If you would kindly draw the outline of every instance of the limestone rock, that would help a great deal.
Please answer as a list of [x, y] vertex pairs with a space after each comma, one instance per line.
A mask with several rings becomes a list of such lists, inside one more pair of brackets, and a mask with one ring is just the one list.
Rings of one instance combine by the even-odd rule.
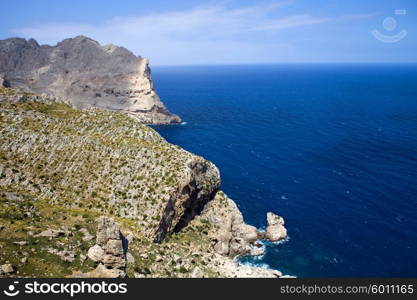
[[1, 271], [6, 274], [10, 274], [15, 272], [16, 271], [12, 264], [8, 263], [6, 264], [4, 264], [0, 266]]
[[104, 247], [106, 246], [108, 241], [112, 239], [115, 240], [120, 240], [121, 238], [121, 234], [118, 228], [115, 223], [113, 218], [108, 218], [104, 216], [102, 216], [98, 219], [98, 223], [97, 238], [96, 243], [101, 246]]
[[186, 226], [193, 219], [202, 212], [206, 204], [213, 199], [220, 185], [220, 173], [217, 167], [213, 164], [200, 157], [194, 157], [187, 160], [186, 164], [187, 168], [182, 176], [178, 180], [179, 187], [176, 192], [172, 194], [163, 211], [161, 220], [155, 233], [155, 242], [161, 243], [167, 235], [179, 231]]
[[127, 241], [121, 233], [113, 218], [109, 218], [105, 216], [98, 217], [97, 240], [96, 239], [97, 244], [89, 249], [87, 255], [90, 259], [99, 264], [95, 270], [88, 273], [79, 273], [72, 275], [76, 277], [99, 277], [106, 278], [125, 277], [125, 270], [129, 259], [132, 260], [133, 256], [130, 259], [127, 255]]
[[13, 244], [16, 245], [20, 246], [24, 246], [28, 245], [28, 242], [26, 241], [14, 241]]
[[74, 38], [66, 39], [54, 46], [40, 45], [33, 39], [12, 38], [0, 41], [0, 75], [13, 87], [21, 87], [31, 92], [44, 93], [58, 98], [70, 103], [78, 108], [86, 108], [95, 107], [126, 112], [143, 123], [160, 124], [177, 123], [181, 121], [179, 117], [168, 111], [154, 90], [148, 59], [136, 56], [125, 48], [112, 45], [101, 46], [98, 42], [84, 36], [78, 36]]
[[281, 217], [272, 213], [273, 212], [268, 212], [267, 215], [267, 221], [268, 225], [266, 229], [265, 234], [266, 239], [267, 239], [273, 242], [281, 240], [287, 237], [287, 231], [285, 227], [283, 226], [284, 224], [284, 219]]
[[251, 248], [250, 253], [251, 256], [261, 256], [265, 254], [265, 248], [261, 246], [255, 246]]
[[104, 254], [104, 250], [98, 245], [93, 245], [88, 251], [87, 255], [91, 260], [95, 262], [99, 262], [101, 261]]
[[266, 268], [243, 265], [238, 264], [237, 262], [231, 259], [227, 258], [225, 259], [221, 257], [216, 257], [215, 259], [218, 264], [218, 268], [221, 273], [226, 277], [239, 278], [278, 278], [282, 276], [282, 273], [276, 270]]

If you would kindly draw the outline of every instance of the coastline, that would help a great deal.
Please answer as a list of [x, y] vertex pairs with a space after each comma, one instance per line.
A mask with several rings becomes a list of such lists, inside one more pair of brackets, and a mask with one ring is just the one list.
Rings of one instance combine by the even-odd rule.
[[[286, 233], [281, 217], [268, 213], [268, 226], [265, 233], [245, 223], [237, 205], [220, 190], [220, 172], [214, 164], [163, 139], [156, 131], [121, 112], [114, 112], [97, 109], [78, 110], [45, 95], [29, 93], [17, 88], [2, 88], [0, 90], [1, 133], [4, 141], [0, 147], [1, 156], [0, 169], [1, 206], [0, 217], [0, 243], [3, 248], [1, 262], [10, 273], [4, 273], [6, 277], [68, 276], [68, 272], [87, 277], [281, 277], [282, 273], [275, 270], [240, 265], [234, 258], [260, 249], [256, 241]], [[129, 247], [117, 249], [114, 243], [122, 243], [123, 238], [111, 238], [110, 246], [102, 243], [100, 236], [103, 217], [118, 228], [110, 230], [130, 239]], [[36, 269], [45, 262], [45, 252], [47, 261], [52, 259], [47, 268], [53, 268], [46, 274]], [[34, 249], [31, 254], [23, 250], [30, 245]], [[105, 257], [97, 259], [97, 253], [107, 253]], [[17, 251], [24, 256], [12, 256]]]

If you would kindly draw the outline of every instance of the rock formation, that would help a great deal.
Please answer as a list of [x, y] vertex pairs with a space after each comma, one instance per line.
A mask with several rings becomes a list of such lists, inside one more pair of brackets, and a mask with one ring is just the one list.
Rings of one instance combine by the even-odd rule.
[[112, 45], [101, 46], [98, 42], [84, 36], [78, 36], [74, 38], [66, 39], [54, 46], [40, 45], [33, 39], [27, 40], [19, 38], [12, 38], [0, 41], [0, 68], [1, 86], [5, 85], [23, 88], [27, 91], [40, 94], [44, 93], [70, 103], [77, 108], [86, 108], [95, 107], [126, 112], [143, 123], [152, 124], [167, 124], [180, 122], [180, 118], [167, 110], [156, 93], [154, 89], [147, 58], [136, 56], [125, 48]]
[[119, 229], [116, 225], [113, 218], [109, 218], [102, 215], [98, 220], [98, 227], [97, 231], [96, 244], [89, 249], [87, 256], [98, 265], [95, 270], [85, 273], [75, 273], [73, 277], [88, 277], [111, 278], [126, 277], [128, 242], [121, 233]]
[[202, 213], [202, 217], [219, 228], [212, 237], [214, 249], [220, 254], [232, 257], [238, 255], [250, 254], [254, 249], [255, 243], [259, 238], [259, 233], [256, 227], [244, 223], [243, 217], [233, 200], [229, 199], [223, 192], [218, 192], [213, 201], [209, 202]]
[[268, 225], [266, 229], [265, 234], [266, 239], [271, 240], [269, 241], [275, 242], [283, 239], [287, 237], [287, 231], [285, 227], [284, 226], [284, 219], [280, 216], [273, 214], [272, 212], [268, 212], [267, 215], [267, 221]]
[[284, 226], [284, 222], [283, 218], [270, 212], [267, 213], [267, 218], [268, 226], [265, 232], [260, 232], [256, 227], [246, 224], [240, 211], [233, 200], [227, 197], [224, 193], [220, 191], [213, 200], [208, 203], [200, 217], [215, 225], [217, 229], [212, 237], [214, 249], [220, 254], [232, 257], [239, 255], [244, 255], [248, 254], [254, 256], [264, 255], [264, 247], [257, 241], [264, 239], [273, 242], [281, 240], [287, 237], [287, 232]]

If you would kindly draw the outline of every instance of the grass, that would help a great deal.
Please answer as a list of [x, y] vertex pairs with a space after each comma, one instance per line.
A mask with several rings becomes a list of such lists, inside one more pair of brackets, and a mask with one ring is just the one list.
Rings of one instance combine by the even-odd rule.
[[[85, 227], [94, 235], [97, 217], [101, 215], [114, 216], [124, 232], [134, 234], [136, 238], [129, 246], [136, 263], [128, 267], [127, 274], [132, 277], [137, 273], [159, 277], [176, 276], [190, 275], [174, 263], [172, 268], [172, 256], [176, 253], [186, 260], [194, 261], [191, 266], [200, 265], [209, 277], [212, 272], [204, 267], [206, 262], [200, 257], [192, 257], [192, 251], [208, 252], [210, 245], [209, 233], [212, 225], [196, 220], [182, 231], [171, 236], [162, 244], [153, 244], [153, 238], [168, 200], [181, 189], [189, 173], [189, 162], [202, 159], [167, 142], [151, 128], [141, 124], [122, 113], [104, 111], [96, 109], [83, 111], [76, 110], [65, 104], [32, 102], [12, 103], [0, 101], [0, 130], [1, 134], [0, 153], [0, 224], [7, 227], [0, 232], [0, 264], [8, 261], [17, 267], [18, 272], [12, 276], [47, 277], [64, 277], [75, 271], [89, 271], [95, 266], [88, 260], [83, 263], [80, 259], [94, 242], [85, 242], [78, 230]], [[73, 236], [56, 238], [36, 238], [32, 235], [47, 229], [60, 227], [72, 228]], [[48, 247], [59, 249], [70, 248], [77, 256], [72, 263], [65, 262], [58, 256], [47, 252]], [[218, 178], [213, 174], [200, 184], [209, 190]], [[17, 90], [0, 88], [0, 97], [16, 96]], [[12, 192], [22, 197], [20, 201], [10, 201], [5, 194]], [[28, 246], [19, 246], [12, 243], [18, 240], [28, 240]], [[29, 258], [26, 264], [21, 261], [26, 252]], [[163, 260], [156, 262], [157, 253], [162, 253]], [[140, 258], [143, 253], [149, 254], [147, 259]], [[27, 97], [35, 96], [29, 93]]]

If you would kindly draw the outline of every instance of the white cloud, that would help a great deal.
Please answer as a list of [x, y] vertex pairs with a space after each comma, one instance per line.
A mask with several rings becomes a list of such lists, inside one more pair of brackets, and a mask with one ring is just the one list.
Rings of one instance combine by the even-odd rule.
[[[27, 38], [32, 37], [43, 43], [54, 44], [62, 39], [82, 34], [95, 39], [104, 44], [111, 43], [123, 46], [131, 50], [136, 54], [149, 57], [154, 64], [216, 63], [270, 62], [272, 56], [279, 52], [289, 52], [291, 47], [288, 43], [261, 41], [254, 41], [257, 32], [263, 32], [278, 31], [295, 27], [318, 24], [330, 21], [332, 19], [303, 14], [274, 18], [269, 15], [290, 2], [281, 2], [273, 5], [252, 6], [239, 9], [228, 9], [222, 5], [207, 6], [181, 11], [152, 14], [126, 18], [117, 17], [100, 24], [79, 24], [63, 23], [47, 24], [15, 29], [13, 33]], [[237, 38], [243, 35], [244, 39]], [[256, 56], [258, 61], [253, 61]]]

